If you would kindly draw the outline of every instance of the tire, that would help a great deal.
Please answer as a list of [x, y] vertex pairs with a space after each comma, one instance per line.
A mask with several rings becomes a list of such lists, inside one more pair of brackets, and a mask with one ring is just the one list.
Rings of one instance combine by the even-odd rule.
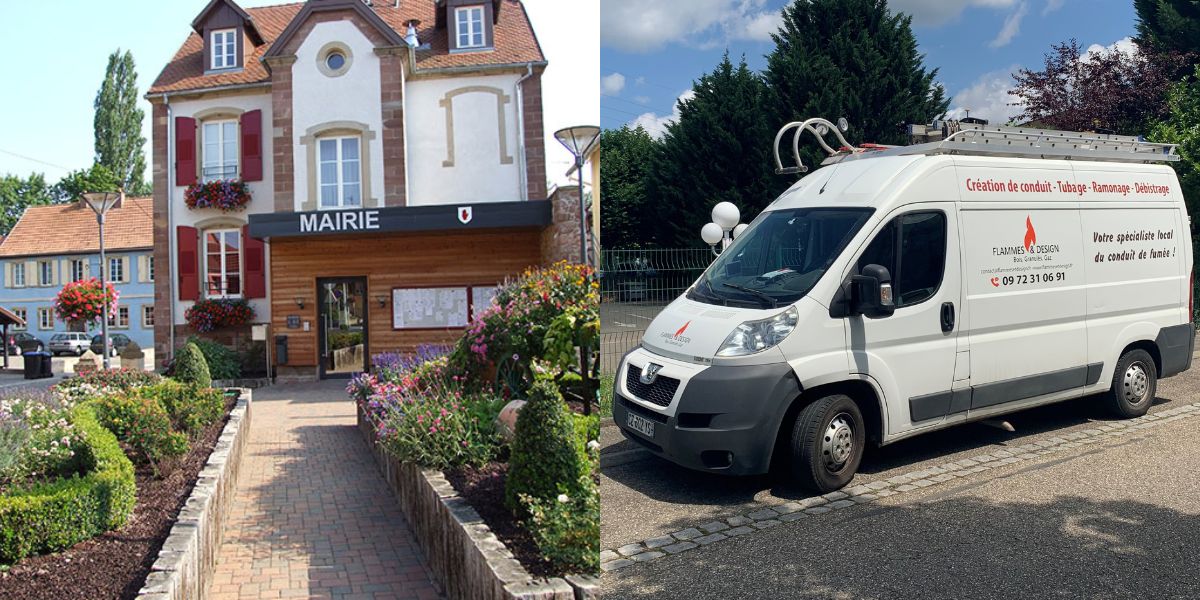
[[1112, 414], [1122, 418], [1134, 418], [1144, 415], [1153, 403], [1156, 394], [1157, 372], [1154, 360], [1147, 351], [1135, 348], [1122, 355], [1117, 364], [1110, 389], [1105, 395]]
[[80, 348], [75, 351], [76, 356], [82, 356], [86, 351], [85, 349], [81, 348]]
[[802, 487], [824, 493], [841, 489], [852, 480], [861, 461], [866, 441], [866, 430], [861, 412], [854, 400], [842, 393], [823, 397], [804, 407], [798, 415], [793, 426], [790, 443], [791, 457], [791, 473]]

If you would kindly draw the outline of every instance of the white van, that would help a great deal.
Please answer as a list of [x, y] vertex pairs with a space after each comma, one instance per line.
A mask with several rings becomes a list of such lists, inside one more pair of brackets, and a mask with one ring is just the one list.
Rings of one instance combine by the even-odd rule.
[[1125, 137], [964, 125], [942, 141], [870, 151], [833, 152], [822, 137], [831, 131], [848, 147], [835, 125], [821, 118], [791, 124], [797, 166], [780, 172], [802, 171], [797, 149], [800, 134], [811, 131], [833, 156], [786, 191], [752, 222], [691, 287], [656, 317], [638, 348], [623, 357], [614, 388], [614, 419], [625, 434], [655, 453], [689, 468], [729, 474], [763, 474], [781, 457], [801, 484], [825, 493], [851, 481], [867, 443], [886, 444], [922, 433], [1091, 394], [1125, 418], [1145, 414], [1155, 397], [1156, 381], [1190, 368], [1193, 346], [1190, 222], [1175, 172], [1161, 162], [1176, 159], [1173, 147]]

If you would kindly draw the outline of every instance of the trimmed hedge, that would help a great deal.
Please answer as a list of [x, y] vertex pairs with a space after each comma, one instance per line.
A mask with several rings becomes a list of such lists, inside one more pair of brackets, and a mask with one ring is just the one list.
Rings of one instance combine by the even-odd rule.
[[71, 410], [71, 420], [84, 436], [85, 440], [79, 451], [86, 454], [87, 474], [38, 485], [0, 497], [0, 563], [13, 563], [27, 556], [62, 550], [79, 542], [124, 525], [131, 514], [136, 501], [136, 486], [133, 466], [122, 450], [115, 436], [100, 425], [93, 408], [85, 403]]
[[174, 366], [174, 379], [181, 382], [193, 384], [203, 387], [210, 387], [212, 379], [208, 365], [204, 355], [196, 344], [189, 341], [184, 347], [179, 350]]

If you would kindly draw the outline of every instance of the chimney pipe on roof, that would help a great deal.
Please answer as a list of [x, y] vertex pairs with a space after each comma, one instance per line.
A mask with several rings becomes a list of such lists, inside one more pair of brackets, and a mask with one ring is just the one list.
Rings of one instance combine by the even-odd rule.
[[412, 19], [407, 22], [407, 31], [404, 39], [410, 48], [416, 48], [420, 45], [417, 34], [416, 26], [420, 24], [420, 20]]

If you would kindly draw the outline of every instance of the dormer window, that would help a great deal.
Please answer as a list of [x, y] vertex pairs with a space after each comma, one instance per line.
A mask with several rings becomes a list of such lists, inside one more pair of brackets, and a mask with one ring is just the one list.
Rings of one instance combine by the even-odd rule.
[[484, 6], [468, 6], [455, 9], [455, 18], [457, 29], [457, 49], [480, 48], [485, 47], [484, 17]]
[[237, 67], [237, 43], [236, 39], [237, 29], [224, 29], [211, 32], [210, 50], [211, 54], [211, 70], [217, 70], [228, 69]]

